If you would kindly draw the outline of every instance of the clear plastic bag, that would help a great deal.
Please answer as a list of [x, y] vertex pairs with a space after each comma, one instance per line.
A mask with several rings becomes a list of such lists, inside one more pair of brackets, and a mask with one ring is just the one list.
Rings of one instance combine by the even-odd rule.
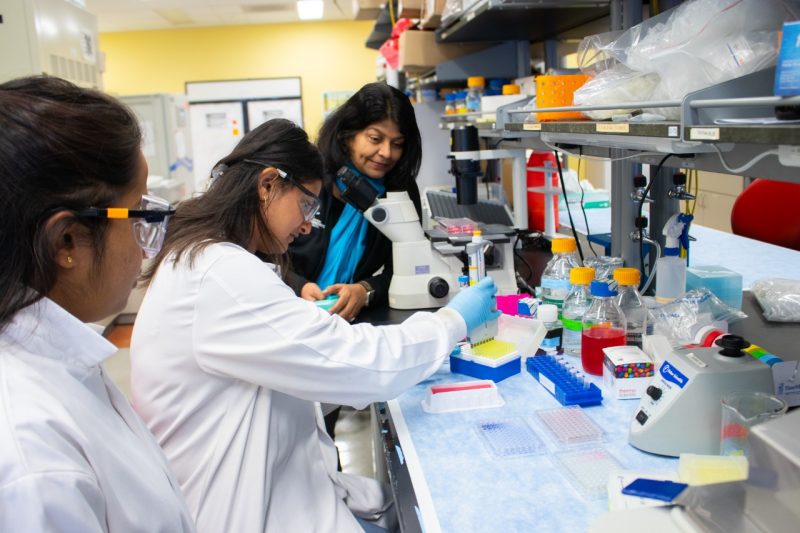
[[788, 322], [800, 322], [800, 280], [769, 278], [756, 281], [751, 289], [763, 310], [764, 317], [769, 321]]
[[[661, 80], [657, 74], [634, 71], [620, 64], [600, 72], [574, 92], [574, 105], [597, 105], [630, 102], [643, 102], [650, 101], [654, 90]], [[604, 120], [609, 119], [616, 115], [626, 115], [630, 113], [630, 109], [620, 110], [610, 109], [608, 110], [582, 111], [584, 114], [595, 120]]]
[[[777, 37], [784, 21], [797, 20], [799, 5], [791, 0], [691, 0], [627, 30], [613, 39], [614, 33], [601, 34], [586, 38], [579, 48], [578, 60], [582, 71], [608, 81], [596, 84], [592, 93], [587, 89], [581, 99], [581, 104], [605, 104], [631, 100], [630, 96], [641, 93], [639, 86], [643, 80], [658, 79], [650, 95], [641, 101], [664, 100], [680, 100], [688, 93], [760, 70], [774, 64], [777, 54]], [[674, 119], [679, 119], [679, 108], [644, 108], [648, 111]], [[637, 79], [633, 72], [652, 77]]]
[[464, 2], [461, 0], [446, 0], [441, 17], [441, 21], [443, 25], [460, 15], [467, 3], [471, 4], [473, 0], [468, 0]]
[[593, 76], [610, 69], [624, 62], [625, 50], [620, 48], [621, 44], [618, 46], [618, 39], [622, 34], [621, 30], [588, 36], [584, 38], [579, 45], [577, 53], [577, 60], [578, 68], [585, 74]]
[[653, 321], [654, 327], [653, 333], [666, 336], [672, 340], [673, 345], [685, 345], [694, 342], [694, 338], [699, 329], [705, 326], [716, 326], [723, 322], [728, 324], [748, 317], [745, 313], [727, 305], [706, 288], [701, 288], [686, 292], [684, 296], [662, 306], [650, 310], [650, 317]]

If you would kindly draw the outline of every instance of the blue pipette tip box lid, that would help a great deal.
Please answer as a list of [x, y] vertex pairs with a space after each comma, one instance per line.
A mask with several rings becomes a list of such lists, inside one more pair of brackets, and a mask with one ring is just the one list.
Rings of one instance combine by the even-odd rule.
[[628, 495], [659, 500], [667, 502], [672, 502], [688, 485], [684, 483], [680, 483], [664, 480], [657, 480], [641, 478], [635, 480], [622, 489], [622, 493]]

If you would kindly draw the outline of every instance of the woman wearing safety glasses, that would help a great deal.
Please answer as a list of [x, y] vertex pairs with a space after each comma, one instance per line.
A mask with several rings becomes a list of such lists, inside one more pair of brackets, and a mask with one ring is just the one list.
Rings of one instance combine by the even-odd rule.
[[0, 527], [0, 531], [194, 531], [191, 518], [163, 454], [149, 432], [99, 365], [118, 349], [86, 325], [122, 310], [139, 274], [143, 255], [157, 253], [171, 209], [167, 203], [146, 195], [147, 166], [140, 149], [141, 136], [137, 120], [129, 110], [111, 98], [55, 78], [22, 78], [0, 85], [0, 283]]
[[[495, 287], [490, 279], [459, 293], [448, 306], [434, 313], [419, 312], [400, 325], [379, 327], [351, 323], [297, 296], [282, 278], [288, 245], [299, 235], [308, 234], [321, 186], [322, 159], [303, 131], [288, 121], [274, 118], [247, 134], [235, 149], [215, 166], [209, 188], [203, 195], [181, 203], [170, 224], [164, 245], [146, 275], [151, 282], [138, 314], [132, 338], [132, 388], [135, 406], [169, 457], [200, 532], [360, 531], [392, 518], [389, 490], [374, 480], [337, 472], [335, 447], [325, 431], [317, 401], [361, 407], [391, 398], [432, 374], [467, 331], [496, 316], [493, 310]], [[263, 262], [256, 253], [271, 260]]]

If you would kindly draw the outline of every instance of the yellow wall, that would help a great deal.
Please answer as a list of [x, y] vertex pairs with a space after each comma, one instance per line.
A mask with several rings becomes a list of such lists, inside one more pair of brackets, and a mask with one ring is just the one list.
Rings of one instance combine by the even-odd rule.
[[301, 77], [305, 128], [314, 139], [322, 121], [322, 92], [334, 90], [356, 90], [365, 83], [375, 80], [375, 61], [377, 52], [366, 48], [364, 44], [374, 25], [373, 21], [337, 21], [234, 26], [105, 33], [100, 34], [100, 49], [106, 54], [105, 91], [118, 96], [165, 92], [184, 93], [186, 81], [197, 81], [254, 78]]

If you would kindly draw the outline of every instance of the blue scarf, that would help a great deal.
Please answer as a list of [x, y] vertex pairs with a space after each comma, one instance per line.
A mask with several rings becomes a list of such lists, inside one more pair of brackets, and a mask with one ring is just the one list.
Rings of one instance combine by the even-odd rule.
[[[369, 223], [358, 209], [346, 202], [343, 212], [332, 230], [323, 268], [317, 279], [317, 285], [323, 290], [334, 283], [352, 283], [356, 268], [363, 255], [365, 248], [365, 237]], [[382, 180], [373, 179], [358, 172], [350, 162], [347, 166], [366, 179], [378, 192], [378, 196], [382, 196], [386, 190]], [[340, 191], [344, 191], [345, 186], [341, 179], [337, 178], [336, 185]]]

